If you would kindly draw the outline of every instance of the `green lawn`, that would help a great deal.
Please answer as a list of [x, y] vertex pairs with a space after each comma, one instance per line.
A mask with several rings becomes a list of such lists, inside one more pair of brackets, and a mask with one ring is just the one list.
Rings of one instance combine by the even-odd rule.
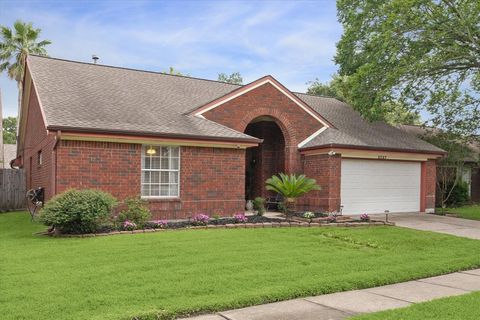
[[[468, 205], [470, 206], [466, 206], [455, 208], [449, 208], [445, 209], [447, 213], [450, 213], [458, 215], [461, 218], [469, 219], [474, 220], [480, 220], [480, 205]], [[436, 210], [438, 211], [436, 212], [441, 212], [441, 208]]]
[[156, 233], [87, 238], [54, 238], [32, 234], [45, 228], [31, 222], [27, 213], [0, 214], [0, 310], [2, 319], [127, 319], [137, 315], [152, 315], [164, 309], [167, 314], [182, 314], [227, 309], [285, 299], [369, 287], [436, 275], [460, 270], [480, 267], [479, 241], [438, 234], [393, 227], [349, 228], [289, 228], [171, 231]]
[[374, 313], [352, 318], [351, 320], [423, 320], [427, 319], [446, 320], [476, 320], [480, 319], [480, 292], [474, 292], [474, 293], [458, 296], [439, 299], [428, 302], [417, 304], [404, 308]]

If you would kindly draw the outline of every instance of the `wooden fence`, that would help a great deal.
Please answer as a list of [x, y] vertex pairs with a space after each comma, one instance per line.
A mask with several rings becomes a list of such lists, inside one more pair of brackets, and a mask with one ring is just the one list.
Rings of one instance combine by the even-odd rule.
[[0, 211], [7, 211], [11, 210], [24, 209], [26, 206], [25, 196], [26, 190], [26, 184], [25, 174], [24, 170], [6, 169], [0, 169]]

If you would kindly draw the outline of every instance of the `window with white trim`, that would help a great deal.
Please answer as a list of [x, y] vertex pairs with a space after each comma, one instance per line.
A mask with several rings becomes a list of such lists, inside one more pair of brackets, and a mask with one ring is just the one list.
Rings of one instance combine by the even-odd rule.
[[174, 146], [155, 146], [145, 145], [142, 146], [141, 187], [141, 196], [145, 198], [179, 197], [179, 182], [180, 160], [180, 147]]

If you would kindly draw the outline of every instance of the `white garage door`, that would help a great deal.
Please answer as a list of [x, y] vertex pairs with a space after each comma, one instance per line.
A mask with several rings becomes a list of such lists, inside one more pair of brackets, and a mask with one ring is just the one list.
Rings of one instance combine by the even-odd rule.
[[393, 212], [416, 212], [420, 210], [420, 196], [421, 162], [360, 160], [356, 159], [342, 159], [341, 172], [341, 202], [343, 206], [343, 213], [348, 214], [377, 213], [382, 213], [386, 210]]

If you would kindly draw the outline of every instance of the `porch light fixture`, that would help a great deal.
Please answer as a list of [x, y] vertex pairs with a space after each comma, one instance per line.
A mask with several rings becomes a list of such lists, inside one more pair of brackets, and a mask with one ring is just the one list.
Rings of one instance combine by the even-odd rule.
[[147, 154], [151, 156], [156, 154], [156, 151], [151, 145], [146, 151]]

